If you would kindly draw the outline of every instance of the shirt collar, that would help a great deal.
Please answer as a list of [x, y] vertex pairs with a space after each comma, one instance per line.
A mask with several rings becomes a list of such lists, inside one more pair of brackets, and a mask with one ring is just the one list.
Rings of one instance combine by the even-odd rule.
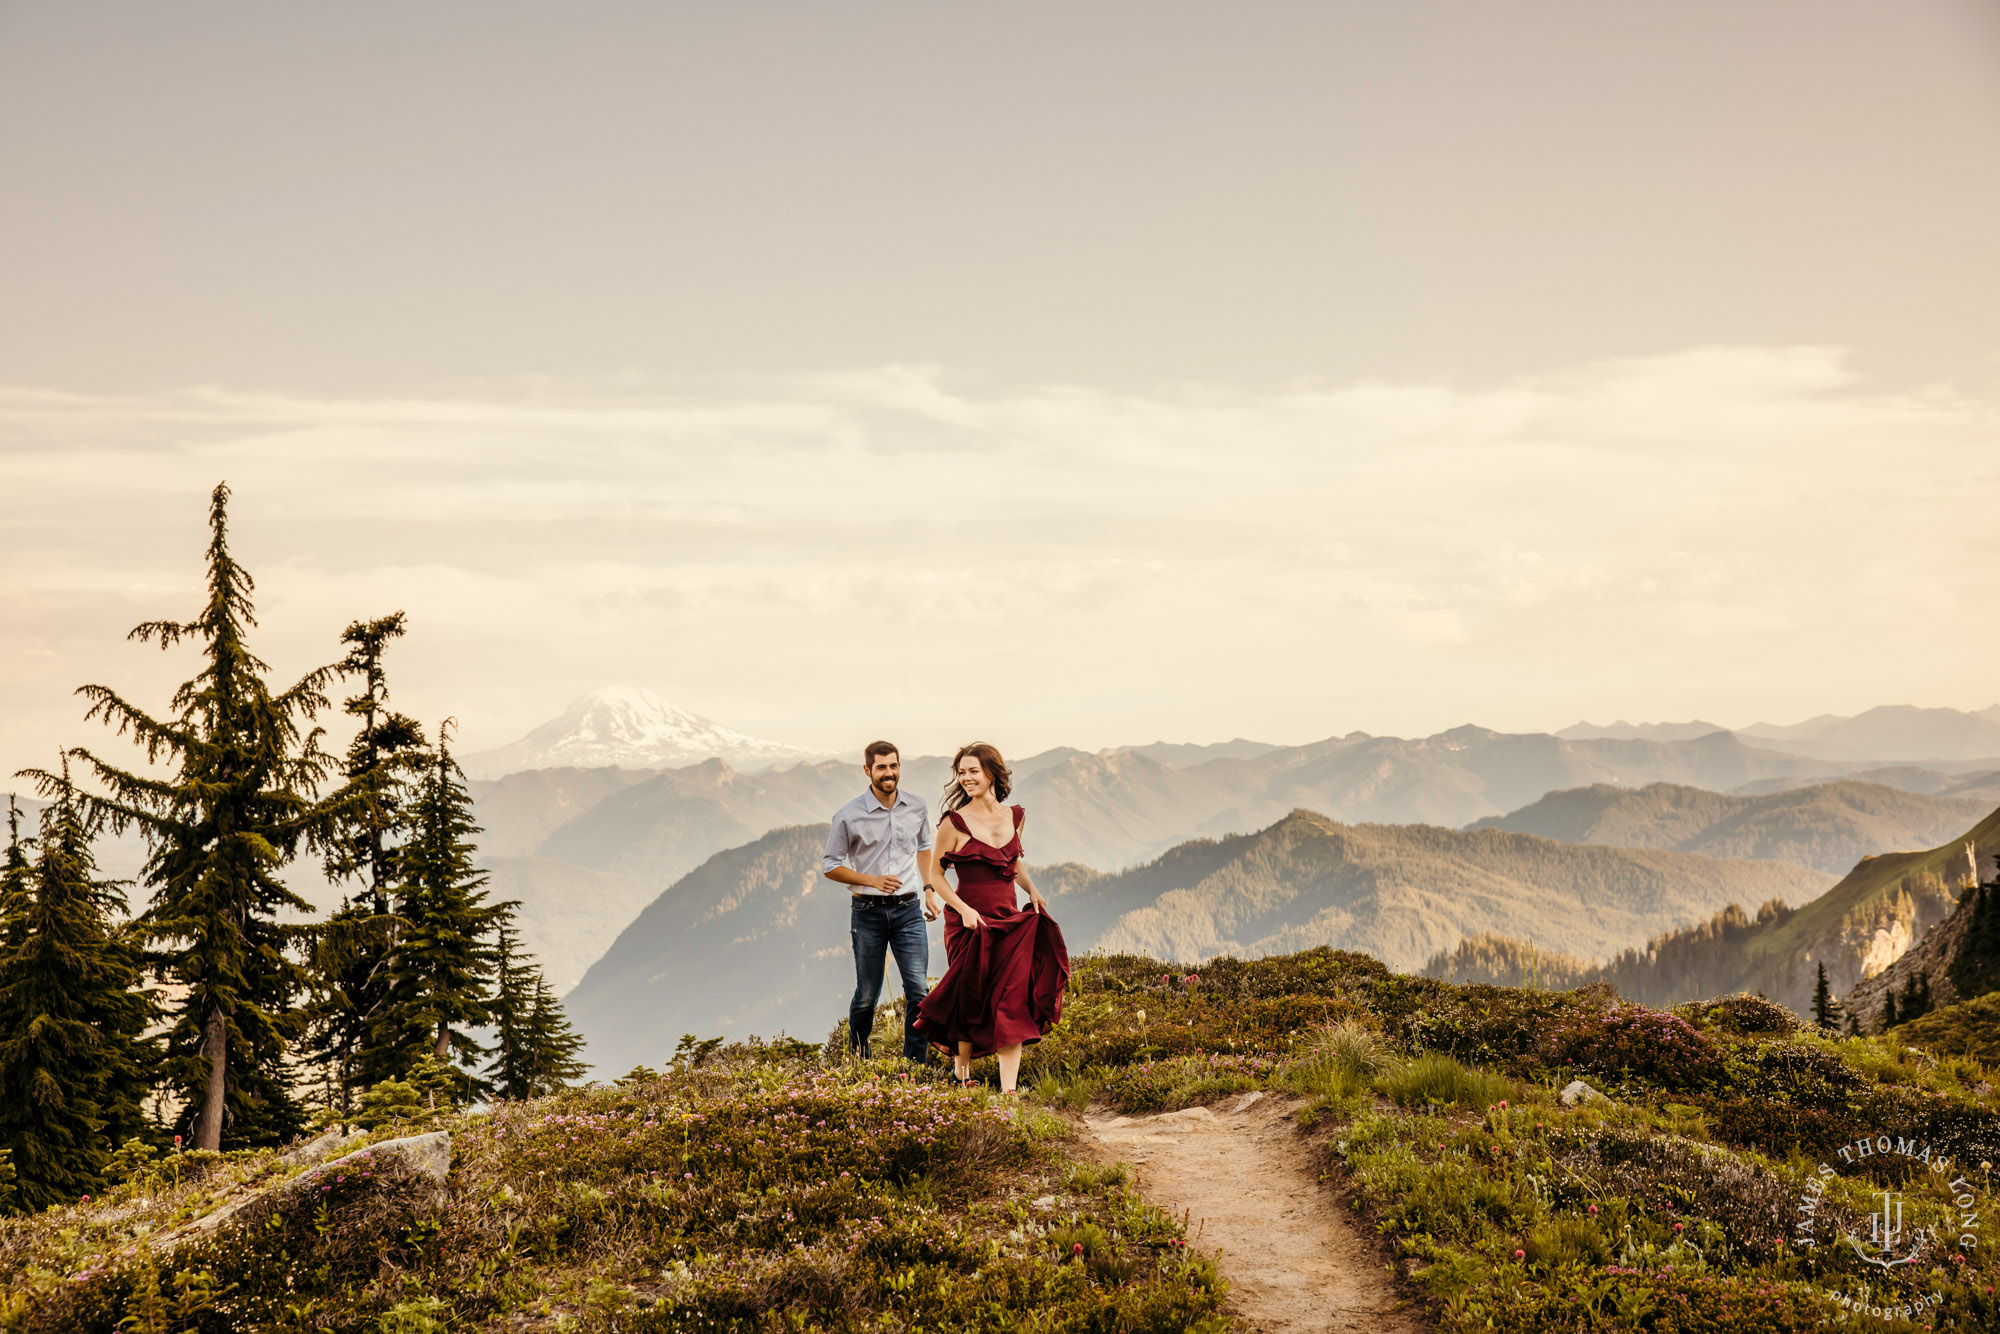
[[[882, 803], [871, 784], [864, 789], [863, 799], [866, 810], [887, 810], [892, 808]], [[893, 804], [898, 805], [903, 803], [905, 795], [899, 785]]]

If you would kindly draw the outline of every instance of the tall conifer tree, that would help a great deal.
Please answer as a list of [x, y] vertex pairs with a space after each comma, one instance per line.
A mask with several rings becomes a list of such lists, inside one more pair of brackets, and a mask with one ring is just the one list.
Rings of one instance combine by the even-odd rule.
[[97, 879], [89, 848], [94, 831], [65, 773], [41, 776], [53, 802], [42, 812], [42, 830], [20, 907], [19, 938], [0, 961], [0, 1142], [15, 1170], [17, 1203], [32, 1211], [100, 1189], [109, 1146], [142, 1130], [141, 1098], [153, 1072], [144, 1031], [155, 1013], [150, 994], [138, 990], [142, 949], [130, 933], [114, 924], [125, 905], [116, 884]]
[[228, 1136], [236, 1143], [272, 1143], [298, 1133], [304, 1119], [290, 1092], [284, 1059], [304, 1020], [293, 1004], [310, 978], [292, 952], [305, 929], [278, 921], [280, 912], [311, 910], [276, 877], [302, 846], [321, 845], [352, 793], [313, 799], [332, 762], [317, 746], [320, 729], [302, 727], [328, 705], [325, 690], [336, 668], [319, 667], [279, 694], [264, 680], [269, 668], [246, 646], [245, 630], [255, 625], [251, 577], [229, 554], [227, 525], [228, 486], [222, 483], [211, 496], [205, 603], [193, 620], [142, 623], [129, 637], [170, 648], [188, 639], [201, 649], [202, 667], [173, 694], [170, 716], [158, 720], [103, 685], [81, 687], [91, 703], [90, 715], [131, 736], [152, 764], [168, 763], [169, 776], [157, 778], [121, 769], [79, 749], [110, 793], [96, 802], [117, 828], [137, 824], [151, 848], [144, 875], [153, 897], [141, 920], [153, 945], [152, 967], [182, 991], [167, 1038], [167, 1077], [182, 1099], [195, 1147], [214, 1150]]
[[312, 954], [318, 981], [306, 1046], [310, 1058], [327, 1068], [337, 1107], [346, 1115], [355, 1089], [366, 1086], [355, 1064], [389, 995], [389, 961], [400, 921], [392, 912], [398, 848], [406, 838], [411, 779], [423, 766], [424, 736], [416, 721], [391, 709], [384, 660], [386, 645], [405, 634], [405, 616], [400, 610], [387, 617], [351, 623], [341, 637], [349, 652], [337, 668], [344, 677], [358, 678], [359, 691], [345, 700], [345, 712], [358, 721], [358, 731], [345, 756], [344, 777], [358, 799], [346, 812], [323, 865], [329, 881], [359, 881], [359, 893], [347, 898], [316, 932]]
[[[410, 838], [398, 853], [399, 886], [395, 907], [400, 923], [389, 967], [389, 988], [366, 1055], [368, 1082], [404, 1077], [427, 1055], [442, 1063], [468, 1066], [486, 1051], [468, 1031], [489, 1022], [493, 1005], [488, 985], [494, 970], [493, 948], [485, 940], [513, 903], [488, 905], [484, 889], [488, 876], [474, 865], [476, 825], [463, 773], [448, 749], [452, 720], [442, 723], [412, 804]], [[462, 1101], [483, 1089], [481, 1081], [461, 1072], [459, 1094]]]

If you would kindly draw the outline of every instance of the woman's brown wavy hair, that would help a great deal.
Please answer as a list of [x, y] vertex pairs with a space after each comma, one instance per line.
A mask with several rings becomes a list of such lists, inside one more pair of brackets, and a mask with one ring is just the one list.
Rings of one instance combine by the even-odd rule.
[[1011, 772], [997, 748], [988, 743], [976, 742], [961, 747], [953, 758], [942, 796], [940, 814], [961, 808], [969, 799], [956, 778], [958, 768], [963, 759], [969, 756], [976, 758], [993, 787], [995, 799], [1004, 802], [1011, 792]]

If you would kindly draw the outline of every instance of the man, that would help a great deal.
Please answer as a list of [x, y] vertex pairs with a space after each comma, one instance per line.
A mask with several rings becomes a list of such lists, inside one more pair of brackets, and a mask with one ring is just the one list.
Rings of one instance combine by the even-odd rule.
[[[864, 749], [863, 765], [870, 787], [834, 815], [821, 867], [825, 876], [851, 890], [850, 932], [858, 982], [850, 1004], [850, 1048], [868, 1059], [875, 1009], [883, 983], [885, 951], [893, 952], [902, 980], [906, 1005], [903, 1052], [912, 1061], [927, 1062], [927, 1045], [911, 1026], [919, 1003], [927, 993], [928, 938], [926, 923], [937, 918], [941, 907], [928, 881], [934, 841], [924, 803], [900, 791], [900, 758], [896, 745], [875, 740]], [[923, 904], [919, 909], [917, 885], [922, 887]]]

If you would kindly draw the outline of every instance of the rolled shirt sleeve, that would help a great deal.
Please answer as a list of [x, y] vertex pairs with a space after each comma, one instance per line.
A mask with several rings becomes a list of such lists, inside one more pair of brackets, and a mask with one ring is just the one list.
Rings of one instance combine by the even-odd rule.
[[918, 808], [920, 813], [917, 847], [917, 851], [931, 850], [934, 846], [933, 830], [926, 810], [921, 804]]
[[844, 809], [835, 814], [831, 823], [821, 865], [823, 875], [848, 863], [851, 845], [851, 835], [847, 824], [846, 813]]

